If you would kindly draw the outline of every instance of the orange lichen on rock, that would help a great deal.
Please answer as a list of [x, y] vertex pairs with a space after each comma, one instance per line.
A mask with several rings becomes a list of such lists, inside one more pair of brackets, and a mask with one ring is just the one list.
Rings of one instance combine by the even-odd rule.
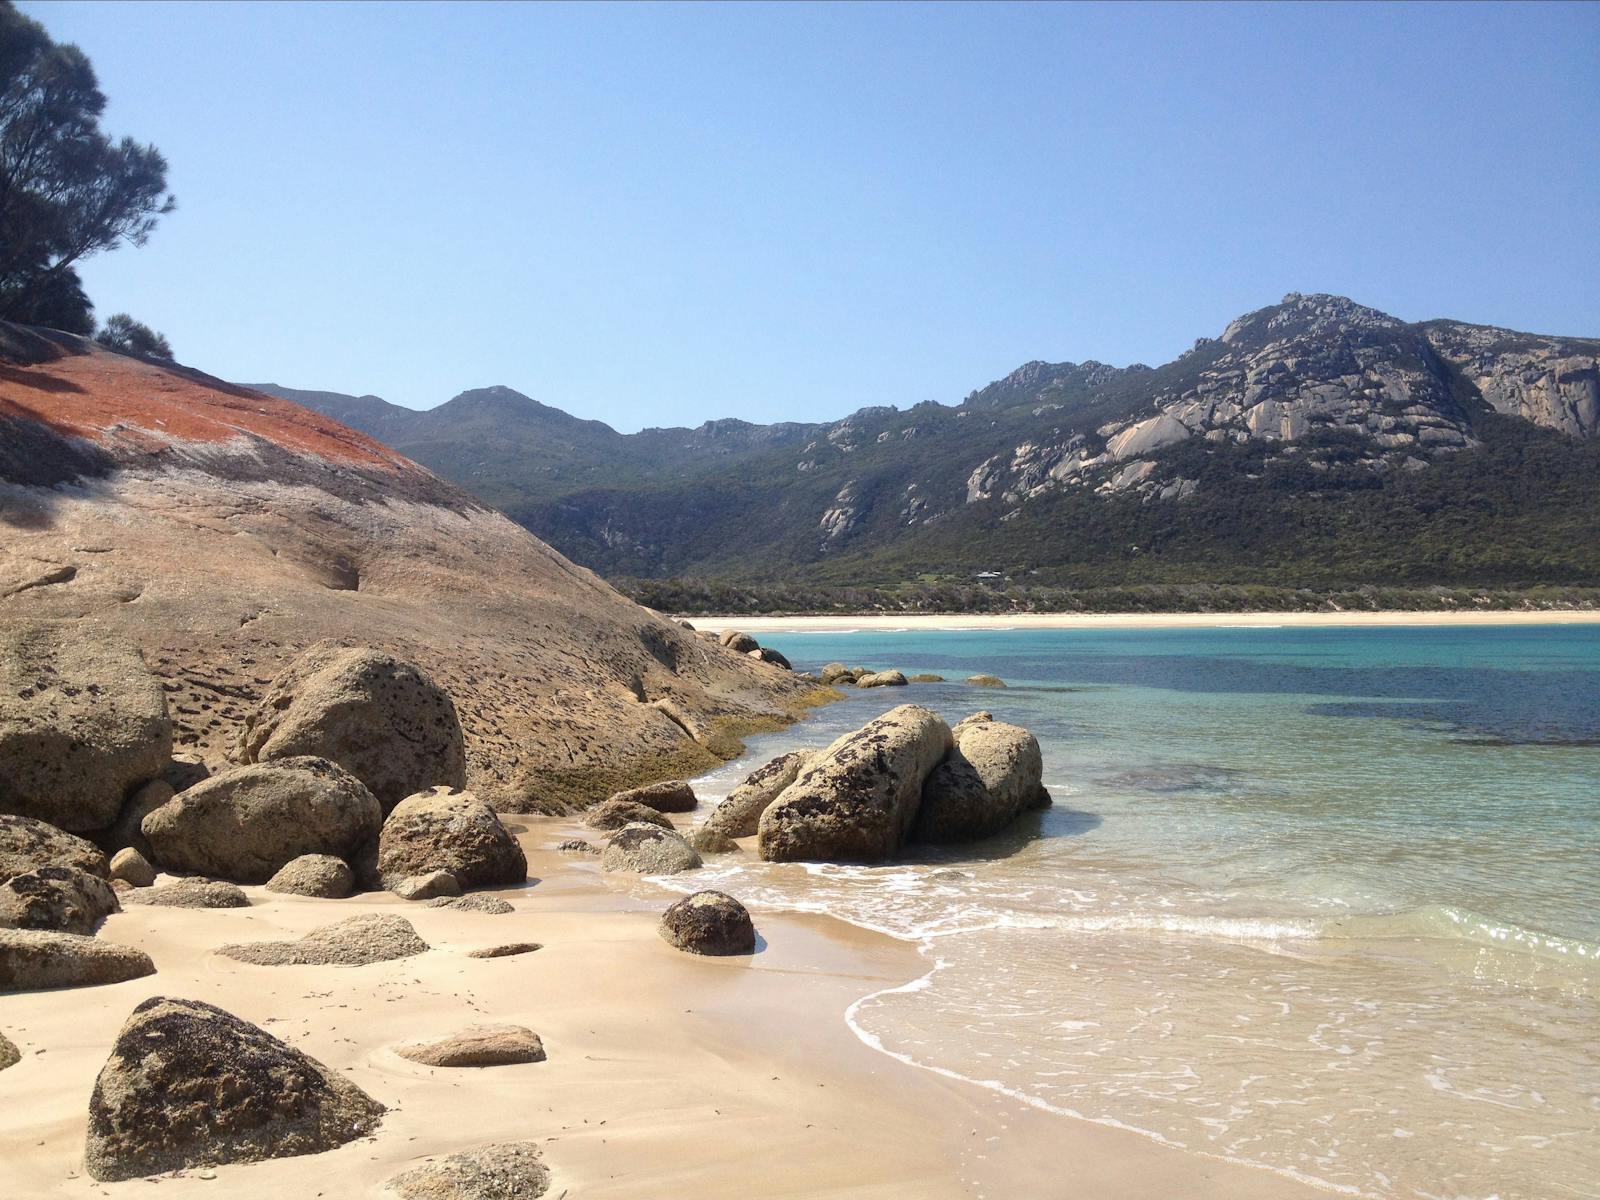
[[407, 460], [370, 438], [300, 406], [175, 365], [156, 363], [106, 350], [74, 338], [72, 348], [44, 363], [0, 363], [0, 415], [29, 419], [111, 449], [150, 455], [175, 442], [222, 443], [246, 436], [258, 437], [280, 447], [347, 465], [390, 470], [416, 470]]

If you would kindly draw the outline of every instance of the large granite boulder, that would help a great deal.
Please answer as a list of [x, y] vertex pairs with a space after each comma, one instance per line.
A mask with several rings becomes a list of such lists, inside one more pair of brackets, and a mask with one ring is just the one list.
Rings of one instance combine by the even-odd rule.
[[950, 728], [937, 714], [915, 705], [902, 705], [835, 741], [818, 755], [767, 809], [759, 820], [759, 853], [768, 861], [821, 861], [875, 863], [889, 859], [901, 845], [915, 817], [925, 780], [953, 745]]
[[478, 1067], [545, 1062], [546, 1054], [539, 1035], [525, 1027], [513, 1025], [470, 1026], [448, 1037], [429, 1042], [415, 1043], [395, 1047], [399, 1056], [424, 1065], [449, 1068]]
[[159, 774], [171, 757], [173, 730], [163, 689], [134, 648], [105, 635], [75, 625], [46, 623], [8, 631], [0, 643], [0, 812], [36, 818], [75, 833], [103, 829], [115, 822], [129, 792]]
[[424, 874], [409, 876], [394, 882], [390, 886], [391, 892], [401, 899], [409, 901], [428, 901], [438, 898], [459, 898], [463, 892], [458, 879], [448, 871], [436, 870]]
[[661, 813], [679, 813], [691, 811], [697, 807], [698, 801], [691, 785], [684, 780], [670, 780], [650, 784], [615, 793], [609, 800], [640, 804]]
[[105, 879], [76, 867], [62, 866], [44, 866], [32, 871], [18, 874], [0, 884], [0, 928], [43, 929], [89, 935], [105, 917], [120, 910], [116, 894]]
[[640, 823], [625, 826], [611, 837], [602, 855], [602, 868], [608, 871], [622, 870], [654, 875], [675, 873], [700, 867], [703, 863], [698, 853], [678, 834], [651, 824]]
[[523, 884], [527, 878], [526, 858], [519, 844], [488, 805], [471, 793], [436, 789], [408, 797], [395, 807], [383, 824], [378, 846], [377, 873], [386, 888], [408, 877], [444, 870], [454, 876], [462, 888]]
[[791, 784], [817, 752], [810, 750], [798, 750], [777, 756], [753, 772], [722, 801], [707, 820], [706, 827], [732, 839], [756, 835], [760, 816], [781, 792]]
[[824, 684], [829, 685], [842, 682], [854, 682], [855, 676], [851, 668], [844, 663], [835, 661], [825, 665], [819, 673], [819, 681]]
[[272, 876], [266, 884], [266, 891], [316, 898], [333, 899], [347, 898], [354, 891], [355, 883], [353, 872], [344, 859], [326, 854], [308, 854], [293, 859]]
[[786, 670], [793, 670], [792, 665], [785, 655], [775, 649], [768, 647], [762, 647], [756, 650], [747, 652], [749, 656], [767, 664], [774, 665]]
[[119, 982], [153, 974], [156, 968], [149, 955], [138, 949], [83, 935], [43, 930], [0, 929], [0, 993], [96, 985]]
[[604, 831], [619, 829], [628, 823], [646, 823], [655, 824], [663, 828], [673, 828], [670, 819], [657, 810], [635, 801], [614, 797], [593, 808], [586, 819], [586, 824], [591, 828]]
[[1042, 756], [1036, 739], [1024, 728], [1004, 722], [968, 719], [955, 726], [955, 746], [927, 778], [910, 840], [946, 844], [974, 840], [999, 832], [1023, 813], [1049, 804], [1049, 798], [1042, 785]]
[[539, 1148], [533, 1141], [485, 1145], [416, 1167], [392, 1179], [387, 1188], [400, 1200], [535, 1200], [547, 1192], [551, 1176], [540, 1160]]
[[670, 906], [663, 914], [658, 927], [659, 934], [673, 946], [695, 954], [723, 956], [754, 953], [756, 943], [755, 929], [748, 912], [741, 902], [719, 891], [709, 889], [696, 892]]
[[105, 854], [89, 841], [66, 832], [44, 821], [10, 814], [0, 814], [0, 881], [46, 866], [75, 867], [104, 879], [109, 878], [109, 868]]
[[348, 859], [361, 855], [378, 836], [384, 818], [377, 799], [355, 776], [323, 758], [299, 757], [240, 767], [219, 773], [175, 796], [146, 817], [141, 828], [160, 865], [167, 870], [193, 872], [245, 883], [264, 883], [291, 860], [306, 854], [328, 854]]
[[325, 1152], [374, 1131], [386, 1109], [351, 1082], [255, 1025], [211, 1005], [192, 1000], [152, 997], [139, 1004], [126, 1022], [97, 1080], [90, 1102], [86, 1160], [89, 1175], [100, 1181], [117, 1181], [171, 1171]]
[[460, 790], [466, 783], [465, 744], [453, 699], [417, 666], [381, 651], [322, 643], [312, 646], [277, 678], [247, 722], [239, 743], [243, 762], [262, 762], [298, 756], [318, 756], [339, 764], [362, 781], [375, 794], [386, 813], [404, 798], [438, 785]]

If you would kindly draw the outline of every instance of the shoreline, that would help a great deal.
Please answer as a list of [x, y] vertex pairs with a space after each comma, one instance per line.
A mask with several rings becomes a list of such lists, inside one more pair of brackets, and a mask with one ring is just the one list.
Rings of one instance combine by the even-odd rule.
[[[131, 907], [106, 922], [104, 940], [144, 946], [157, 961], [158, 974], [110, 986], [8, 995], [4, 1028], [24, 1055], [1, 1079], [9, 1102], [0, 1119], [13, 1186], [29, 1196], [215, 1196], [217, 1185], [240, 1197], [379, 1194], [388, 1178], [421, 1162], [492, 1141], [535, 1140], [553, 1176], [549, 1196], [632, 1197], [644, 1194], [742, 1200], [758, 1163], [765, 1197], [949, 1197], [1057, 1194], [1062, 1161], [1073, 1163], [1074, 1189], [1107, 1200], [1181, 1194], [1190, 1200], [1294, 1200], [1327, 1194], [1273, 1172], [1167, 1146], [1141, 1134], [1041, 1110], [1020, 1099], [904, 1062], [861, 1041], [847, 1020], [848, 1009], [876, 991], [908, 985], [928, 969], [914, 945], [825, 915], [756, 910], [761, 946], [749, 958], [707, 959], [675, 951], [656, 935], [656, 916], [679, 894], [637, 877], [604, 876], [594, 859], [560, 855], [552, 847], [572, 834], [594, 836], [571, 818], [513, 817], [529, 859], [529, 885], [491, 891], [517, 906], [513, 914], [494, 916], [408, 904], [382, 892], [322, 902], [246, 888], [253, 906], [232, 911]], [[328, 1152], [100, 1185], [82, 1171], [88, 1096], [118, 1028], [137, 1002], [158, 994], [215, 1002], [304, 1050], [390, 1107], [376, 1134]], [[224, 942], [298, 936], [321, 925], [367, 912], [403, 913], [433, 949], [420, 956], [362, 967], [251, 967], [212, 954]], [[526, 1066], [450, 1070], [422, 1067], [393, 1054], [394, 1043], [444, 1035], [465, 1025], [503, 1021], [526, 1024], [544, 1037], [550, 1060]], [[545, 944], [532, 956], [485, 960], [466, 958], [467, 948], [529, 938]]]
[[697, 628], [717, 633], [733, 628], [748, 632], [811, 632], [1078, 629], [1155, 629], [1297, 627], [1307, 628], [1553, 626], [1600, 624], [1600, 610], [1486, 610], [1482, 611], [1295, 612], [1163, 613], [868, 614], [850, 615], [690, 615], [682, 617]]

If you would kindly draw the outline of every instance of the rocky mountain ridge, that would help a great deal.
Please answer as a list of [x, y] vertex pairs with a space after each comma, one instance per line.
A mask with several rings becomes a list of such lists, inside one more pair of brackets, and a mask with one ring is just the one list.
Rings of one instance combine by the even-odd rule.
[[[774, 575], [902, 545], [942, 525], [973, 529], [1026, 518], [1047, 498], [1073, 492], [1142, 503], [1182, 503], [1217, 485], [1215, 464], [1248, 459], [1253, 474], [1290, 462], [1308, 478], [1424, 472], [1446, 456], [1483, 447], [1496, 414], [1587, 442], [1600, 428], [1600, 340], [1539, 336], [1446, 320], [1410, 323], [1339, 296], [1290, 294], [1280, 303], [1242, 316], [1164, 366], [1030, 362], [952, 405], [872, 406], [832, 423], [755, 426], [735, 421], [625, 435], [587, 421], [580, 439], [545, 406], [526, 401], [527, 425], [474, 440], [470, 464], [459, 451], [464, 426], [454, 409], [475, 392], [395, 425], [353, 422], [485, 497], [573, 557], [608, 573], [656, 577], [675, 574]], [[1032, 566], [1051, 561], [1048, 548], [1039, 548]]]

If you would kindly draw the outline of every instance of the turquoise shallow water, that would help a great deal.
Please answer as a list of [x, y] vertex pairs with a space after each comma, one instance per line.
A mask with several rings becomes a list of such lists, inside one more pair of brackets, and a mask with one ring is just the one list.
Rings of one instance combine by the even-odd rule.
[[1541, 1198], [1600, 1196], [1600, 626], [1565, 627], [798, 633], [763, 636], [804, 669], [832, 660], [951, 676], [993, 671], [1012, 686], [994, 691], [953, 683], [857, 693], [793, 730], [752, 743], [750, 756], [703, 780], [702, 794], [716, 797], [765, 757], [796, 744], [820, 745], [894, 703], [927, 703], [953, 720], [981, 706], [1036, 732], [1056, 806], [997, 841], [882, 868], [808, 867], [713, 859], [715, 883], [759, 905], [823, 910], [921, 944], [930, 972], [911, 986], [865, 999], [849, 1015], [860, 1036], [887, 1052], [1063, 1112], [1136, 1128], [1160, 1139], [1373, 1196]]

